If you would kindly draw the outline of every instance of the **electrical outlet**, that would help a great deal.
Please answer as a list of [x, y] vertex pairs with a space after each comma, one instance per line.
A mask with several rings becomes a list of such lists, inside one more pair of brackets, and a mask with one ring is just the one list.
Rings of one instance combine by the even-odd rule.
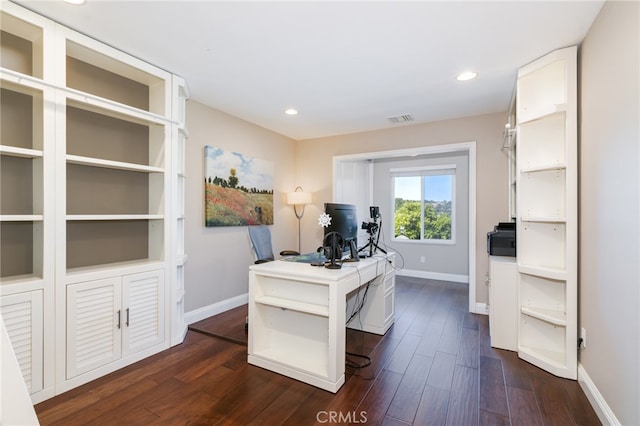
[[426, 262], [426, 258], [425, 256], [421, 256], [420, 259], [420, 263], [424, 263]]
[[581, 329], [580, 335], [581, 343], [581, 347], [582, 349], [586, 349], [587, 347], [586, 339], [587, 333], [585, 328], [583, 326]]

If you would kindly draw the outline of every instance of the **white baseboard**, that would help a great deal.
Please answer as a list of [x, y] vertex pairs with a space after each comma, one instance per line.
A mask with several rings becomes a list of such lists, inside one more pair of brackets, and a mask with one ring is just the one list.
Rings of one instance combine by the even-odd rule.
[[622, 425], [620, 423], [602, 395], [580, 362], [578, 365], [578, 381], [580, 386], [583, 390], [587, 398], [591, 404], [599, 419], [604, 425]]
[[482, 303], [478, 302], [476, 304], [476, 308], [474, 312], [474, 313], [484, 315], [489, 315], [488, 307], [486, 303]]
[[186, 323], [190, 325], [194, 323], [215, 315], [222, 313], [234, 308], [248, 303], [248, 293], [247, 293], [228, 299], [185, 313], [184, 317]]
[[184, 342], [185, 339], [188, 331], [188, 326], [186, 322], [184, 322], [180, 325], [179, 329], [178, 327], [174, 327], [174, 329], [172, 332], [171, 346], [175, 346]]
[[425, 271], [413, 270], [402, 269], [396, 271], [396, 275], [438, 280], [462, 283], [469, 283], [469, 275], [462, 275], [443, 273]]

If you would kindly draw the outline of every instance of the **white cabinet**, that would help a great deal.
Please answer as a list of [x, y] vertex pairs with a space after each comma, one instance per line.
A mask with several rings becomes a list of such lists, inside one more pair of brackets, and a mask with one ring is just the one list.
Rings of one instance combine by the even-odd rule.
[[155, 345], [163, 343], [164, 337], [163, 298], [163, 271], [153, 271], [145, 273], [115, 277], [69, 285], [67, 289], [67, 380]]
[[2, 407], [2, 418], [3, 424], [12, 425], [37, 425], [39, 422], [30, 396], [30, 392], [24, 378], [22, 369], [14, 352], [12, 343], [5, 328], [4, 322], [0, 318], [0, 360], [2, 379], [0, 382], [0, 407]]
[[491, 346], [502, 349], [517, 351], [518, 345], [518, 292], [519, 278], [516, 260], [514, 257], [490, 256], [489, 319]]
[[54, 70], [52, 56], [54, 26], [52, 22], [38, 15], [22, 9], [9, 2], [2, 2], [0, 13], [0, 124], [0, 295], [1, 313], [6, 322], [8, 335], [16, 350], [23, 376], [34, 401], [38, 401], [53, 395], [54, 377], [54, 285], [55, 223], [53, 190], [55, 182], [55, 142], [52, 136], [55, 128], [55, 90], [46, 83], [53, 78]]
[[43, 334], [44, 324], [42, 314], [42, 307], [43, 301], [42, 290], [36, 290], [0, 297], [0, 312], [24, 379], [30, 394], [41, 391], [43, 387]]
[[[347, 295], [347, 327], [353, 329], [381, 335], [385, 334], [393, 323], [395, 312], [395, 270], [390, 267], [387, 272], [378, 276], [368, 284], [353, 291]], [[378, 301], [378, 303], [366, 303], [368, 299]], [[388, 257], [393, 263], [395, 256], [392, 255]]]
[[[33, 300], [29, 308], [20, 307], [17, 312], [32, 319], [30, 358], [41, 361], [20, 363], [36, 403], [182, 341], [186, 333], [184, 314], [184, 166], [186, 82], [181, 78], [4, 0], [0, 12], [0, 278], [3, 318], [17, 299]], [[122, 331], [107, 330], [106, 324], [114, 322], [116, 311], [121, 311]], [[8, 327], [12, 342], [22, 332]]]
[[68, 379], [119, 359], [121, 352], [122, 303], [121, 284], [119, 277], [100, 280], [67, 286], [67, 370], [66, 375]]
[[517, 113], [518, 133], [517, 166], [517, 237], [519, 284], [518, 352], [520, 357], [558, 376], [573, 379], [577, 377], [577, 128], [577, 47], [571, 47], [555, 51], [519, 70], [517, 86]]
[[164, 296], [164, 278], [163, 271], [151, 271], [151, 272], [132, 275], [127, 275], [122, 278], [123, 296], [123, 357], [162, 343], [165, 339]]

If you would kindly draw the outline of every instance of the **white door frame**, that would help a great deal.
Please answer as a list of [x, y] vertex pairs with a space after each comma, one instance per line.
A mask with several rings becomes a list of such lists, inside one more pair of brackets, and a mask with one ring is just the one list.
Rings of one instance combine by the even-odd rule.
[[[469, 247], [468, 260], [469, 282], [469, 313], [485, 313], [484, 309], [478, 306], [476, 299], [476, 141], [468, 142], [394, 150], [334, 156], [333, 161], [333, 195], [340, 193], [339, 175], [342, 162], [353, 162], [400, 157], [461, 152], [467, 152], [469, 160], [469, 180], [468, 184], [469, 192], [469, 228], [468, 243]], [[368, 193], [373, 194], [372, 182], [370, 178]]]

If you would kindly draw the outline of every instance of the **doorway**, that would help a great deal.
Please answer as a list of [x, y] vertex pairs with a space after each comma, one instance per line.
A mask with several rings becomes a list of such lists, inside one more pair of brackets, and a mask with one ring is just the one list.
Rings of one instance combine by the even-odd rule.
[[377, 160], [434, 155], [441, 155], [461, 153], [466, 153], [468, 157], [468, 276], [469, 313], [484, 313], [483, 309], [478, 307], [476, 300], [476, 163], [476, 142], [470, 142], [460, 143], [385, 151], [336, 156], [333, 159], [333, 195], [334, 201], [354, 200], [359, 210], [368, 208], [374, 198], [373, 162]]

